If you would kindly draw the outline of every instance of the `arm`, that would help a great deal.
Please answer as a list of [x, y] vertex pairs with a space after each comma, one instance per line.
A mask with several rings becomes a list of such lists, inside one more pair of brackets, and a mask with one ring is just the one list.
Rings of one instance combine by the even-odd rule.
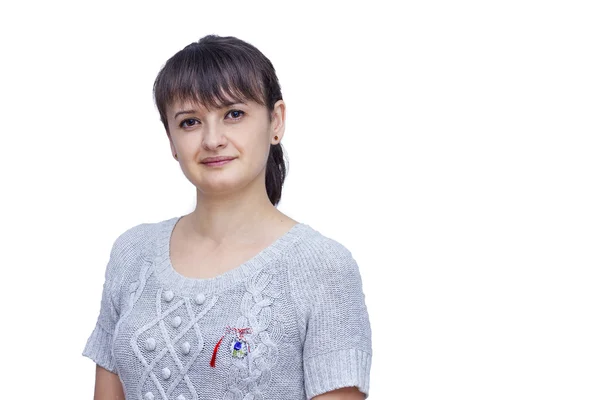
[[125, 398], [122, 386], [118, 375], [107, 370], [97, 365], [96, 370], [94, 400], [124, 400]]
[[299, 264], [294, 268], [288, 270], [292, 296], [297, 310], [298, 327], [303, 345], [303, 359], [305, 391], [307, 398], [317, 400], [363, 400], [368, 396], [371, 359], [371, 332], [359, 268], [350, 251], [338, 242], [328, 239], [323, 243], [314, 245], [314, 253], [297, 257]]
[[364, 394], [359, 391], [357, 387], [347, 387], [328, 392], [317, 396], [311, 400], [364, 400], [365, 398]]
[[131, 249], [135, 243], [123, 233], [114, 242], [111, 249], [110, 256], [105, 271], [105, 277], [100, 304], [100, 310], [96, 324], [84, 348], [83, 355], [93, 360], [96, 364], [95, 379], [94, 400], [125, 400], [124, 392], [117, 371], [112, 352], [113, 333], [120, 314], [120, 306], [119, 295], [121, 283], [121, 271], [124, 267], [124, 257]]

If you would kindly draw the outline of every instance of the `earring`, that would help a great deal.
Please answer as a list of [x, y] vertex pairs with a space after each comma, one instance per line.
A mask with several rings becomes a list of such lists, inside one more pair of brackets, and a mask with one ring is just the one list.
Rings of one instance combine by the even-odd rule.
[[275, 136], [274, 139], [277, 140], [278, 138], [278, 136]]
[[178, 159], [178, 157], [176, 153], [174, 156], [174, 157], [177, 161]]

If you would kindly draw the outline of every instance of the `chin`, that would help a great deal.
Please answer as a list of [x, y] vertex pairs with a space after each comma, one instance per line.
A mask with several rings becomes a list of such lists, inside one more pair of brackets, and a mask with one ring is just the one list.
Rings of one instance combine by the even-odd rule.
[[191, 182], [200, 190], [205, 193], [223, 193], [234, 192], [240, 189], [245, 186], [246, 182], [239, 177], [228, 177], [224, 176], [206, 177], [205, 176], [194, 180]]

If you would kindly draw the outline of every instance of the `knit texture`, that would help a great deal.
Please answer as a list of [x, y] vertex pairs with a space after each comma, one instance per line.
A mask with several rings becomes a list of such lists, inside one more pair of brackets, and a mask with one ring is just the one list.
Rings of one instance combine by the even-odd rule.
[[180, 216], [159, 222], [140, 224], [125, 231], [114, 241], [106, 269], [99, 315], [96, 325], [85, 346], [83, 355], [120, 377], [127, 400], [188, 400], [211, 399], [238, 400], [294, 400], [307, 399], [338, 388], [356, 386], [368, 397], [371, 362], [371, 330], [358, 266], [350, 251], [338, 242], [325, 236], [306, 224], [298, 223], [273, 243], [249, 260], [233, 269], [211, 279], [193, 279], [179, 274], [170, 263], [170, 236]]

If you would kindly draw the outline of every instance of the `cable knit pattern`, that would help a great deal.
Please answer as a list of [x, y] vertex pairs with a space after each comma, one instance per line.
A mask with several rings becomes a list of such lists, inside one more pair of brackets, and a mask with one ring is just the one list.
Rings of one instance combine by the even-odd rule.
[[205, 399], [244, 400], [292, 400], [309, 399], [326, 392], [348, 386], [355, 386], [368, 397], [371, 360], [371, 331], [359, 269], [349, 250], [305, 224], [298, 223], [282, 236], [246, 262], [214, 278], [194, 279], [179, 274], [170, 263], [170, 237], [180, 216], [163, 221], [139, 224], [122, 233], [113, 244], [106, 269], [98, 319], [82, 353], [100, 366], [118, 375], [127, 400], [196, 400]]
[[[280, 291], [271, 289], [270, 293], [266, 293], [267, 286], [271, 283], [277, 284], [272, 275], [261, 270], [246, 282], [246, 292], [243, 296], [240, 307], [242, 314], [237, 321], [237, 326], [244, 327], [249, 326], [252, 330], [252, 334], [248, 338], [249, 347], [254, 350], [248, 353], [247, 360], [237, 358], [230, 367], [228, 380], [229, 386], [224, 400], [252, 399], [256, 400], [263, 399], [262, 394], [271, 380], [271, 369], [277, 360], [278, 344], [283, 334], [281, 324], [274, 324], [270, 327], [272, 319], [271, 305], [274, 299], [280, 296]], [[243, 397], [245, 391], [252, 396]]]

